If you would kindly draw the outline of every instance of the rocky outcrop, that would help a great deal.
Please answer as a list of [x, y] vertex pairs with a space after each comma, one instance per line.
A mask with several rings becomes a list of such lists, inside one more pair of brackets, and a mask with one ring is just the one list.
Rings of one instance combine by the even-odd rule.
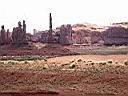
[[84, 44], [89, 44], [90, 41], [91, 44], [95, 44], [101, 42], [99, 41], [103, 41], [104, 42], [101, 44], [107, 45], [128, 45], [128, 23], [122, 22], [124, 23], [114, 23], [113, 25], [105, 27], [101, 27], [93, 26], [93, 24], [91, 25], [92, 24], [87, 25], [89, 24], [77, 24], [73, 25], [73, 30], [76, 32], [72, 35], [74, 36], [73, 39], [74, 43], [78, 43], [81, 44], [86, 43]]
[[2, 25], [1, 28], [2, 28], [0, 32], [0, 45], [10, 44], [11, 42], [11, 33], [10, 33], [8, 28], [6, 33], [6, 30], [4, 29], [4, 25]]
[[1, 28], [2, 28], [0, 34], [0, 44], [3, 45], [6, 43], [6, 33], [4, 27], [4, 25], [2, 25]]
[[120, 27], [110, 27], [110, 28], [105, 31], [104, 30], [102, 37], [103, 35], [104, 44], [107, 45], [128, 45], [128, 28]]
[[13, 29], [12, 36], [12, 44], [16, 45], [27, 44], [26, 35], [26, 25], [24, 19], [23, 22], [23, 29], [20, 21], [18, 23], [18, 27], [14, 27]]
[[[63, 25], [60, 27], [55, 28], [57, 29], [53, 29], [53, 34], [52, 32], [53, 36], [53, 43], [55, 40], [55, 42], [63, 45], [78, 44], [83, 44], [88, 45], [95, 44], [114, 45], [112, 44], [117, 45], [123, 45], [123, 44], [127, 45], [128, 43], [128, 23], [122, 22], [124, 23], [115, 23], [109, 26], [104, 26], [100, 27], [94, 24], [84, 23], [86, 24], [75, 24], [71, 26], [72, 25]], [[42, 30], [41, 41], [44, 43], [48, 43], [48, 33], [47, 31], [43, 32]]]
[[72, 27], [74, 31], [73, 36], [73, 44], [84, 44], [88, 45], [98, 43], [101, 39], [102, 41], [101, 31], [105, 29], [101, 28], [94, 24], [84, 23], [86, 24], [76, 24], [72, 26]]
[[72, 29], [71, 25], [67, 24], [69, 25], [62, 25], [60, 28], [59, 39], [59, 43], [62, 45], [67, 45], [72, 44]]

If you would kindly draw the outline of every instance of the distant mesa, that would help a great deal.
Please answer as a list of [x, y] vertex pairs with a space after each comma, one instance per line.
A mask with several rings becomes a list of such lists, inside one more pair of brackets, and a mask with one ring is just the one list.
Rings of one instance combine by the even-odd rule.
[[[122, 22], [124, 23], [113, 23], [112, 25], [108, 26], [99, 26], [95, 24], [91, 24], [87, 23], [81, 24], [80, 23], [72, 25], [68, 24], [66, 26], [66, 24], [56, 28], [57, 29], [53, 29], [53, 43], [58, 43], [62, 45], [72, 45], [83, 44], [88, 46], [92, 45], [96, 45], [95, 44], [99, 46], [106, 45], [128, 45], [128, 23], [126, 22]], [[47, 30], [45, 31], [40, 31], [35, 34], [35, 38], [37, 36], [38, 38], [38, 34], [41, 34], [40, 38], [40, 42], [45, 43], [47, 43], [48, 32]]]

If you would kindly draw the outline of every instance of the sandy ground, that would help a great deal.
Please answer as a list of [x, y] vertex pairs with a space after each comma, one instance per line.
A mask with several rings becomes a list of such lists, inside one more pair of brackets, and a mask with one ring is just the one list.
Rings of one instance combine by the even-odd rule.
[[66, 56], [60, 57], [52, 58], [48, 60], [49, 63], [53, 62], [62, 63], [66, 63], [70, 61], [75, 60], [81, 59], [87, 61], [91, 61], [89, 60], [96, 61], [106, 61], [111, 60], [115, 62], [122, 63], [126, 60], [128, 60], [128, 55], [76, 55], [74, 56]]
[[[26, 63], [19, 62], [19, 63], [14, 64], [8, 63], [0, 64], [0, 96], [118, 96], [128, 96], [128, 66], [123, 63], [126, 60], [128, 60], [128, 56], [126, 55], [80, 55], [76, 56], [67, 56], [61, 57], [51, 58], [44, 62], [45, 61], [33, 61]], [[96, 63], [90, 63], [93, 62], [98, 62], [105, 61], [107, 62], [107, 60], [113, 60], [112, 64], [105, 63], [107, 64], [104, 65]], [[71, 65], [74, 64], [77, 66], [74, 68], [70, 68], [70, 64]], [[46, 69], [42, 69], [46, 66], [47, 65]], [[113, 62], [118, 62], [118, 64], [117, 64]], [[77, 61], [80, 60], [81, 58], [81, 61]]]

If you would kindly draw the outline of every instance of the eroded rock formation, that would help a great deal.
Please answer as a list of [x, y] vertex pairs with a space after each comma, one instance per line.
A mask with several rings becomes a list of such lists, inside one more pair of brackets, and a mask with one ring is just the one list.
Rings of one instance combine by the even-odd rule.
[[122, 27], [118, 27], [120, 26], [116, 27], [111, 27], [105, 31], [104, 31], [102, 36], [103, 36], [105, 46], [106, 45], [128, 45], [128, 28]]
[[70, 24], [66, 25], [62, 25], [60, 28], [60, 34], [59, 39], [59, 43], [63, 45], [67, 45], [72, 44], [72, 28]]
[[27, 44], [26, 35], [26, 25], [24, 19], [23, 22], [23, 29], [20, 21], [18, 23], [18, 27], [14, 27], [13, 29], [12, 36], [12, 44], [20, 45], [21, 44]]
[[4, 25], [2, 25], [1, 28], [2, 28], [0, 34], [0, 44], [3, 45], [6, 43], [6, 32], [4, 28]]

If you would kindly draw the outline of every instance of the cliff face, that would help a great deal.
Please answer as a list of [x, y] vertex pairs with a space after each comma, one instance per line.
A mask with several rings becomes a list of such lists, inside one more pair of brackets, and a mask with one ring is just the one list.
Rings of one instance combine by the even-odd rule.
[[[104, 26], [100, 27], [94, 24], [84, 23], [86, 24], [75, 24], [71, 26], [70, 25], [69, 29], [67, 25], [64, 25], [55, 29], [53, 29], [53, 38], [55, 39], [56, 43], [59, 43], [64, 45], [67, 44], [86, 44], [84, 45], [96, 44], [113, 45], [128, 45], [128, 23], [122, 22], [124, 23], [113, 23], [112, 25], [108, 26]], [[39, 33], [33, 36], [40, 38], [43, 43], [46, 43], [47, 41], [47, 39], [48, 31], [43, 32], [43, 31], [41, 32], [37, 32]]]
[[74, 33], [72, 34], [76, 37], [74, 38], [73, 39], [73, 43], [84, 44], [82, 43], [87, 44], [91, 44], [100, 43], [98, 42], [103, 39], [102, 38], [101, 34], [102, 36], [101, 32], [104, 31], [104, 28], [100, 27], [96, 26], [98, 25], [86, 23], [84, 24], [76, 24], [72, 26]]
[[76, 40], [74, 40], [76, 44], [77, 41], [77, 43], [79, 42], [80, 44], [84, 43], [99, 44], [101, 40], [102, 41], [104, 42], [104, 45], [114, 45], [112, 44], [117, 45], [128, 45], [128, 23], [122, 22], [124, 23], [115, 23], [110, 26], [104, 27], [98, 27], [97, 25], [91, 24], [76, 24], [72, 26], [73, 28]]
[[125, 45], [123, 44], [127, 45], [128, 43], [128, 28], [117, 26], [119, 27], [115, 26], [117, 27], [111, 27], [105, 31], [103, 33], [104, 44], [107, 45], [114, 45], [112, 44], [117, 45]]

